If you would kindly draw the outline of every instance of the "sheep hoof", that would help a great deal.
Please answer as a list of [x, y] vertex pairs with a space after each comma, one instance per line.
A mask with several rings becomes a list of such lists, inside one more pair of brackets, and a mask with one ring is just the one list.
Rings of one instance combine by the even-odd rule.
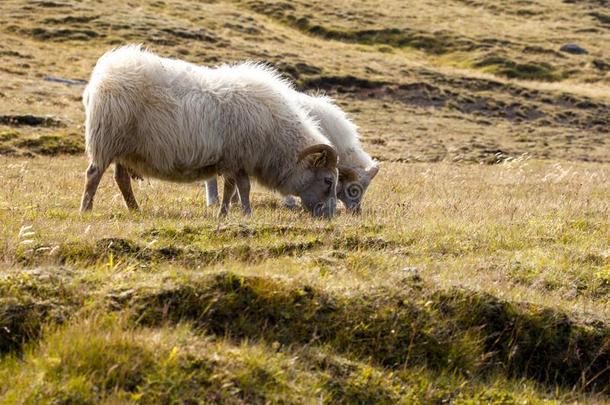
[[284, 198], [284, 206], [289, 209], [293, 210], [297, 208], [297, 203], [296, 199], [292, 196], [288, 196]]

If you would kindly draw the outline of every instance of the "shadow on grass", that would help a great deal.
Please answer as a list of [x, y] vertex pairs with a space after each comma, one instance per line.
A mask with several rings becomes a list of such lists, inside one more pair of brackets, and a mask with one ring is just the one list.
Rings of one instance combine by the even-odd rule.
[[585, 325], [574, 321], [564, 314], [547, 308], [509, 303], [486, 294], [457, 289], [429, 292], [417, 285], [406, 284], [399, 291], [377, 290], [366, 294], [347, 297], [329, 294], [308, 286], [294, 286], [267, 278], [237, 276], [231, 272], [207, 276], [195, 282], [154, 290], [133, 290], [131, 294], [109, 297], [109, 306], [115, 309], [132, 308], [138, 323], [146, 325], [159, 325], [168, 322], [191, 321], [208, 332], [237, 339], [259, 339], [291, 345], [323, 344], [364, 359], [372, 359], [383, 367], [397, 369], [406, 365], [423, 365], [435, 370], [452, 370], [458, 373], [502, 373], [511, 377], [527, 377], [552, 386], [558, 384], [588, 391], [608, 392], [610, 373], [610, 326], [603, 324]]

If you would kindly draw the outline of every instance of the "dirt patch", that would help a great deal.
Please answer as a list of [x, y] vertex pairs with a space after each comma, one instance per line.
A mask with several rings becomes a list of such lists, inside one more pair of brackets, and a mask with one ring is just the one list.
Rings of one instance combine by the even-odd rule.
[[357, 43], [369, 45], [385, 45], [400, 48], [407, 47], [438, 55], [459, 50], [472, 50], [477, 48], [474, 42], [470, 40], [453, 36], [449, 33], [444, 31], [432, 32], [419, 32], [407, 29], [399, 29], [395, 28], [375, 30], [373, 29], [363, 30], [343, 31], [332, 29], [319, 25], [310, 25], [306, 18], [300, 18], [295, 20], [288, 17], [287, 19], [291, 24], [306, 32], [326, 39]]
[[299, 78], [304, 75], [318, 75], [323, 72], [321, 68], [304, 62], [298, 62], [293, 64], [285, 62], [279, 62], [274, 64], [275, 68], [285, 75], [289, 77], [294, 81], [298, 81]]
[[161, 31], [177, 38], [193, 40], [214, 43], [218, 42], [218, 38], [213, 35], [205, 30], [201, 29], [194, 31], [176, 28], [162, 28]]
[[559, 52], [555, 50], [539, 46], [525, 46], [523, 49], [523, 53], [527, 54], [548, 55], [553, 56], [559, 58], [564, 58], [565, 56]]
[[484, 96], [472, 96], [452, 91], [451, 89], [438, 87], [426, 82], [417, 82], [395, 86], [388, 86], [372, 90], [368, 89], [358, 91], [355, 95], [361, 98], [387, 98], [399, 101], [406, 104], [424, 108], [428, 107], [441, 108], [446, 108], [464, 113], [505, 119], [511, 121], [534, 121], [546, 115], [534, 106], [516, 102], [510, 103]]
[[32, 115], [26, 114], [28, 115], [0, 115], [0, 125], [15, 126], [29, 126], [52, 127], [61, 127], [66, 126], [58, 119], [53, 117], [47, 116], [38, 116]]
[[599, 12], [591, 12], [589, 15], [593, 17], [600, 22], [605, 25], [610, 25], [610, 14], [603, 13]]
[[266, 15], [308, 34], [331, 40], [369, 45], [382, 45], [399, 48], [407, 47], [438, 55], [459, 50], [466, 51], [476, 49], [486, 45], [477, 43], [467, 38], [459, 37], [447, 31], [442, 30], [431, 32], [418, 31], [406, 28], [392, 28], [357, 30], [341, 30], [311, 23], [308, 17], [295, 15], [295, 8], [291, 4], [283, 2], [272, 4], [261, 2], [248, 2], [249, 7], [254, 11]]
[[84, 15], [79, 16], [69, 15], [69, 16], [58, 18], [47, 18], [41, 21], [44, 24], [79, 24], [88, 23], [95, 20], [99, 18], [99, 15], [88, 16]]
[[592, 65], [598, 70], [603, 71], [605, 72], [610, 71], [610, 63], [608, 62], [606, 62], [600, 59], [596, 59], [592, 61]]
[[24, 343], [37, 338], [46, 323], [60, 324], [66, 321], [82, 303], [85, 293], [73, 286], [70, 270], [57, 268], [50, 270], [35, 269], [31, 270], [24, 270], [14, 273], [6, 272], [0, 279], [0, 354], [21, 349]]
[[23, 54], [16, 51], [8, 50], [10, 51], [0, 51], [0, 57], [13, 57], [21, 59], [32, 59], [32, 56]]
[[[397, 101], [407, 105], [422, 108], [448, 109], [465, 114], [505, 120], [512, 122], [534, 122], [543, 126], [554, 125], [560, 127], [568, 127], [601, 132], [610, 132], [610, 105], [583, 97], [577, 97], [565, 94], [547, 93], [485, 79], [464, 78], [447, 76], [441, 78], [431, 72], [430, 81], [426, 81], [398, 84], [372, 80], [350, 76], [321, 76], [303, 79], [299, 82], [302, 89], [316, 88], [345, 94], [362, 100], [373, 99]], [[503, 97], [507, 93], [511, 98]]]
[[[39, 27], [33, 28], [25, 28], [15, 30], [22, 34], [29, 36], [39, 40], [48, 40], [60, 42], [67, 41], [88, 41], [92, 39], [105, 36], [105, 34], [89, 29], [63, 28], [52, 29]], [[9, 27], [8, 31], [15, 32], [14, 27]]]
[[72, 6], [68, 3], [49, 1], [41, 0], [43, 1], [31, 1], [30, 3], [34, 5], [46, 8], [71, 8]]
[[389, 84], [387, 82], [371, 80], [365, 78], [361, 78], [350, 75], [344, 76], [325, 76], [309, 77], [298, 82], [300, 88], [304, 90], [312, 90], [316, 89], [329, 90], [335, 90], [341, 92], [346, 92], [363, 90], [368, 89], [376, 89]]

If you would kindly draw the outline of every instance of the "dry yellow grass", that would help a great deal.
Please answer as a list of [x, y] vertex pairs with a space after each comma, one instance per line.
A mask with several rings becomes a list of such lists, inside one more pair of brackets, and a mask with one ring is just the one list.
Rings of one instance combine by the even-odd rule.
[[[603, 47], [594, 52], [595, 47], [605, 43], [606, 30], [598, 27], [595, 33], [579, 32], [593, 22], [590, 13], [605, 12], [592, 5], [580, 8], [557, 1], [535, 5], [545, 10], [545, 14], [531, 17], [547, 33], [536, 39], [513, 33], [525, 45], [555, 47], [564, 37], [558, 37], [557, 30], [569, 29], [584, 46], [592, 49], [589, 55], [570, 55], [560, 59], [564, 70], [574, 69], [576, 75], [555, 83], [505, 78], [472, 66], [470, 61], [497, 51], [493, 49], [456, 50], [439, 55], [426, 53], [437, 44], [424, 39], [434, 35], [438, 23], [457, 24], [448, 15], [456, 9], [472, 11], [467, 23], [457, 25], [451, 35], [461, 39], [461, 29], [471, 29], [479, 40], [491, 38], [501, 44], [506, 33], [483, 29], [477, 13], [491, 13], [485, 5], [452, 2], [448, 7], [436, 7], [434, 3], [416, 3], [412, 11], [395, 20], [389, 19], [390, 12], [403, 3], [389, 1], [386, 6], [370, 15], [371, 6], [347, 2], [345, 6], [352, 19], [340, 18], [331, 4], [325, 12], [312, 13], [311, 17], [358, 25], [358, 30], [365, 31], [369, 28], [361, 19], [371, 18], [380, 27], [409, 31], [413, 26], [424, 33], [419, 48], [382, 45], [354, 33], [353, 42], [333, 40], [293, 27], [291, 21], [274, 17], [274, 9], [284, 10], [288, 13], [304, 13], [300, 3], [294, 3], [294, 10], [282, 3], [267, 6], [262, 2], [227, 2], [192, 4], [188, 1], [125, 4], [85, 2], [64, 4], [60, 7], [35, 7], [24, 1], [12, 0], [1, 4], [0, 97], [3, 114], [49, 114], [58, 118], [63, 126], [59, 128], [21, 127], [17, 129], [21, 136], [60, 135], [76, 139], [82, 137], [82, 85], [69, 86], [44, 80], [47, 76], [86, 80], [97, 58], [109, 48], [130, 42], [142, 42], [161, 54], [209, 65], [248, 59], [262, 60], [274, 64], [296, 80], [301, 89], [321, 89], [337, 97], [361, 127], [365, 144], [379, 159], [403, 161], [493, 161], [496, 151], [515, 158], [525, 153], [534, 157], [548, 159], [608, 161], [610, 151], [606, 140], [609, 124], [607, 71], [601, 70], [589, 74], [594, 60], [608, 60]], [[495, 19], [502, 19], [507, 26], [526, 17], [515, 17], [517, 10], [526, 6], [516, 4], [494, 11]], [[519, 47], [492, 45], [505, 53], [504, 57], [522, 64], [529, 62]], [[555, 64], [552, 54], [536, 55], [537, 62]], [[573, 9], [569, 27], [554, 23]], [[0, 151], [5, 146], [19, 155], [24, 149], [0, 140]]]
[[[493, 166], [442, 164], [387, 164], [371, 188], [361, 218], [343, 214], [331, 221], [317, 221], [282, 207], [278, 196], [256, 187], [253, 194], [254, 217], [246, 218], [234, 211], [225, 221], [218, 221], [215, 210], [204, 207], [202, 186], [143, 181], [135, 187], [143, 212], [128, 213], [110, 174], [103, 179], [92, 214], [82, 215], [77, 212], [86, 161], [78, 156], [28, 159], [1, 158], [0, 220], [3, 224], [0, 247], [4, 276], [0, 285], [12, 300], [36, 303], [41, 298], [65, 319], [73, 313], [99, 313], [107, 301], [136, 298], [161, 289], [161, 296], [171, 297], [183, 288], [198, 288], [202, 278], [226, 274], [243, 278], [240, 283], [270, 283], [256, 288], [282, 301], [282, 288], [305, 288], [343, 300], [400, 295], [418, 297], [423, 286], [425, 294], [417, 304], [436, 308], [438, 296], [462, 288], [525, 308], [536, 318], [538, 311], [556, 311], [580, 325], [602, 323], [610, 316], [608, 301], [610, 278], [610, 211], [608, 183], [610, 166], [597, 164], [556, 163], [521, 160]], [[425, 371], [426, 390], [403, 392], [414, 389], [411, 373], [396, 378], [390, 391], [375, 392], [372, 379], [359, 388], [368, 395], [394, 398], [444, 398], [446, 386], [463, 385], [462, 378], [441, 384], [441, 376]], [[287, 370], [285, 355], [310, 356], [290, 341], [281, 357], [261, 357], [259, 346], [230, 349], [231, 341], [223, 343], [221, 360], [240, 370], [242, 360], [253, 354], [267, 368]], [[493, 385], [498, 391], [490, 397], [537, 401], [543, 398], [581, 399], [590, 402], [601, 401], [601, 396], [571, 396], [564, 392], [547, 396], [544, 389], [529, 382], [517, 389], [514, 381], [501, 376]], [[69, 358], [100, 349], [82, 342], [75, 327], [51, 336], [45, 346], [75, 340], [74, 349], [61, 346], [32, 353], [30, 363], [49, 350], [58, 350]], [[456, 363], [461, 372], [482, 360], [478, 332], [469, 331], [450, 340], [463, 351]], [[458, 390], [468, 397], [488, 392], [484, 380], [474, 378]], [[192, 298], [175, 296], [166, 305], [180, 305], [184, 311], [196, 311]], [[266, 393], [269, 397], [290, 398], [279, 385]], [[308, 398], [313, 387], [303, 385], [298, 392]], [[267, 341], [265, 331], [253, 325], [257, 337]], [[235, 382], [236, 377], [229, 372], [218, 378]], [[158, 388], [145, 385], [144, 399]], [[122, 332], [115, 331], [103, 339], [118, 339]], [[47, 380], [39, 387], [63, 387]], [[181, 372], [170, 377], [180, 386]], [[176, 346], [188, 352], [190, 343]], [[4, 372], [18, 366], [8, 362]], [[149, 303], [146, 310], [155, 310], [157, 304]], [[33, 386], [30, 395], [37, 395], [38, 386]], [[73, 386], [88, 393], [86, 385]], [[158, 309], [172, 316], [172, 309]], [[59, 372], [51, 367], [49, 376]]]
[[[321, 245], [314, 244], [295, 257], [283, 259], [271, 256], [261, 264], [238, 261], [227, 266], [249, 273], [276, 275], [287, 272], [317, 284], [349, 288], [366, 288], [391, 284], [404, 275], [405, 267], [416, 267], [422, 276], [443, 287], [463, 285], [514, 301], [525, 301], [558, 308], [580, 316], [604, 319], [609, 316], [608, 291], [610, 264], [610, 191], [607, 186], [610, 176], [610, 167], [603, 165], [517, 161], [494, 166], [435, 164], [387, 164], [368, 194], [364, 214], [360, 217], [342, 215], [330, 222], [312, 220], [302, 212], [294, 212], [281, 207], [280, 197], [257, 188], [253, 194], [254, 216], [250, 220], [234, 210], [227, 221], [218, 221], [215, 208], [206, 208], [201, 184], [178, 185], [156, 181], [141, 181], [136, 187], [136, 195], [143, 208], [141, 213], [128, 213], [109, 170], [101, 186], [92, 214], [82, 216], [77, 212], [86, 161], [81, 158], [44, 158], [25, 160], [5, 158], [2, 162], [1, 218], [4, 226], [1, 244], [4, 267], [16, 267], [31, 254], [35, 263], [58, 263], [57, 247], [71, 240], [92, 243], [105, 238], [121, 238], [136, 242], [150, 230], [168, 228], [220, 229], [239, 225], [245, 228], [270, 227], [269, 240], [244, 240], [260, 247], [281, 241], [281, 228], [296, 227], [304, 231], [290, 243], [320, 238]], [[352, 238], [363, 245], [343, 258], [333, 260], [334, 241]], [[195, 246], [218, 249], [243, 243], [240, 238], [217, 241], [199, 241]], [[335, 277], [318, 279], [327, 255]], [[375, 246], [375, 238], [388, 243]], [[319, 229], [325, 230], [323, 236], [316, 235]], [[148, 236], [146, 244], [156, 239]]]
[[[195, 401], [242, 403], [516, 403], [607, 402], [610, 382], [610, 147], [607, 1], [475, 1], [275, 2], [260, 0], [199, 2], [188, 0], [78, 2], [9, 0], [0, 3], [0, 378], [0, 402], [150, 402]], [[91, 215], [77, 212], [84, 179], [82, 85], [48, 81], [49, 77], [86, 80], [98, 57], [113, 46], [140, 41], [158, 53], [210, 66], [249, 58], [273, 64], [294, 81], [300, 90], [329, 92], [359, 125], [365, 149], [382, 162], [382, 170], [367, 193], [363, 216], [340, 215], [331, 221], [314, 221], [302, 212], [285, 209], [278, 195], [255, 187], [252, 219], [233, 211], [225, 221], [217, 220], [215, 209], [205, 208], [202, 184], [178, 185], [147, 179], [134, 187], [143, 211], [128, 213], [109, 170], [102, 182]], [[559, 46], [573, 41], [590, 51], [585, 56], [559, 53]]]

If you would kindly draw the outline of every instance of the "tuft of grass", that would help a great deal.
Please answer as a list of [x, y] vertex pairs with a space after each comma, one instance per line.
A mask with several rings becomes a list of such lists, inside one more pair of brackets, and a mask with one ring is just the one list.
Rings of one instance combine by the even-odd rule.
[[600, 22], [607, 25], [610, 25], [610, 15], [606, 13], [598, 12], [592, 12], [589, 14]]
[[21, 134], [17, 131], [11, 130], [7, 130], [3, 131], [0, 131], [0, 142], [4, 142], [13, 140], [19, 137], [20, 135]]
[[564, 79], [566, 75], [557, 71], [551, 64], [542, 62], [542, 63], [531, 62], [519, 63], [502, 56], [493, 55], [487, 56], [475, 62], [473, 66], [477, 68], [483, 68], [484, 71], [507, 77], [511, 79], [531, 80], [552, 82]]
[[84, 153], [84, 146], [83, 141], [79, 137], [55, 134], [56, 135], [43, 135], [37, 138], [24, 139], [14, 142], [14, 146], [39, 155], [53, 156], [61, 154], [65, 154], [69, 155], [80, 154]]
[[22, 29], [16, 30], [9, 26], [9, 32], [14, 32], [16, 31], [20, 34], [34, 37], [39, 40], [46, 40], [62, 42], [67, 41], [87, 41], [93, 38], [104, 36], [104, 34], [101, 34], [94, 30], [88, 29], [75, 29], [63, 28], [51, 29], [39, 27], [28, 29]]
[[24, 344], [39, 337], [42, 328], [46, 323], [57, 324], [63, 323], [79, 309], [83, 306], [88, 294], [87, 290], [82, 290], [82, 286], [70, 273], [60, 268], [40, 269], [14, 273], [6, 272], [0, 280], [0, 354], [22, 349]]

